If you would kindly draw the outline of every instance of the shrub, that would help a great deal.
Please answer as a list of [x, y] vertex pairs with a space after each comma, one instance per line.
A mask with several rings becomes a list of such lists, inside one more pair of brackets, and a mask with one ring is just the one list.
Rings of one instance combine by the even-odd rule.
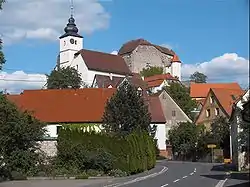
[[120, 171], [127, 174], [132, 174], [144, 171], [153, 168], [156, 162], [155, 147], [154, 141], [152, 137], [146, 132], [135, 132], [127, 136], [123, 137], [114, 136], [110, 136], [106, 134], [99, 134], [92, 132], [84, 132], [78, 129], [62, 128], [59, 133], [57, 146], [58, 152], [56, 160], [56, 164], [57, 168], [64, 168], [70, 171], [73, 165], [79, 172], [86, 172], [93, 176], [92, 171], [101, 171], [106, 174], [109, 174], [115, 171], [119, 172]]

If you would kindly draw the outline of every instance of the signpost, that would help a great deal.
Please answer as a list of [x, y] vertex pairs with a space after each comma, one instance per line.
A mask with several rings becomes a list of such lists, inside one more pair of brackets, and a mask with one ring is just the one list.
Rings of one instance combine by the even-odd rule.
[[214, 158], [213, 153], [213, 149], [217, 147], [216, 146], [215, 144], [208, 144], [207, 147], [211, 149], [211, 153], [212, 157], [211, 160], [213, 164], [213, 156]]

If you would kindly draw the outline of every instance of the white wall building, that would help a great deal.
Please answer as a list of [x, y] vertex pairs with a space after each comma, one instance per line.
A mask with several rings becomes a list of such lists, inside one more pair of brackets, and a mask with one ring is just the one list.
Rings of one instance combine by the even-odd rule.
[[234, 105], [230, 120], [229, 119], [230, 125], [230, 154], [233, 164], [235, 164], [238, 170], [241, 171], [246, 165], [245, 161], [246, 152], [243, 147], [240, 143], [239, 134], [242, 130], [240, 127], [240, 125], [242, 122], [243, 121], [242, 116], [243, 107], [246, 103], [250, 102], [249, 97], [249, 91], [250, 93], [249, 89]]
[[118, 77], [124, 77], [131, 74], [131, 73], [125, 62], [121, 56], [111, 54], [83, 49], [82, 50], [83, 44], [83, 37], [78, 34], [78, 29], [75, 23], [75, 19], [71, 16], [68, 21], [68, 23], [64, 30], [66, 32], [61, 36], [59, 37], [60, 43], [60, 49], [59, 58], [57, 63], [57, 67], [69, 67], [67, 66], [73, 67], [78, 70], [79, 73], [81, 73], [81, 77], [84, 83], [91, 85], [93, 81], [96, 74], [109, 76], [112, 75]]

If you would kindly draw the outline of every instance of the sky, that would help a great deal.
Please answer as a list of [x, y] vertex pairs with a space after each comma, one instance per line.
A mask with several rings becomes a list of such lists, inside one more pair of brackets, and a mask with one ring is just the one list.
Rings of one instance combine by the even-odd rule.
[[[128, 41], [140, 38], [146, 39], [152, 43], [164, 46], [173, 49], [182, 61], [182, 80], [188, 79], [190, 75], [196, 71], [206, 74], [209, 82], [237, 82], [244, 88], [248, 87], [249, 77], [249, 0], [135, 0], [74, 0], [74, 16], [80, 32], [84, 37], [84, 48], [111, 53], [119, 50], [122, 45]], [[63, 34], [63, 30], [70, 15], [70, 0], [7, 0], [0, 14], [0, 32], [4, 42], [4, 53], [7, 60], [0, 75], [0, 90], [6, 90], [11, 93], [26, 89], [40, 89], [46, 82], [45, 74], [49, 74], [55, 66], [57, 56], [59, 52], [59, 36]]]

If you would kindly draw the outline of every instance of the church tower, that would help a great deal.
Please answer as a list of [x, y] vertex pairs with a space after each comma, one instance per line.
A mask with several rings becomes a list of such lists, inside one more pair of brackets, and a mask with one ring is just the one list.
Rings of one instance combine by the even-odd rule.
[[171, 68], [171, 72], [172, 76], [177, 77], [178, 77], [181, 82], [181, 62], [179, 58], [175, 53], [174, 56], [172, 60]]
[[83, 48], [83, 38], [82, 36], [78, 34], [78, 29], [75, 23], [75, 20], [73, 16], [73, 1], [71, 1], [71, 15], [65, 28], [64, 29], [65, 33], [61, 36], [59, 37], [60, 41], [60, 45], [59, 64], [64, 67], [70, 66], [71, 62], [74, 58], [74, 54]]

